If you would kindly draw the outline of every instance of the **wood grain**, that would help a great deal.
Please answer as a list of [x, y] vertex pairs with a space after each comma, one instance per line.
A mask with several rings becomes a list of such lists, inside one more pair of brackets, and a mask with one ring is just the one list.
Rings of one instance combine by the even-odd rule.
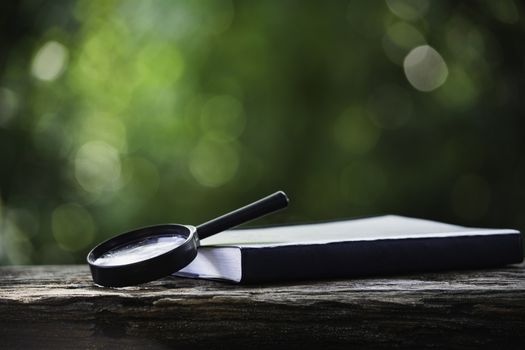
[[242, 286], [219, 282], [173, 278], [167, 278], [140, 286], [115, 289], [100, 288], [93, 285], [87, 266], [0, 267], [0, 348], [148, 348], [152, 349], [177, 348], [300, 348], [347, 348], [349, 344], [361, 348], [515, 348], [525, 348], [525, 268], [523, 264], [493, 270], [438, 273], [392, 277], [256, 286]]

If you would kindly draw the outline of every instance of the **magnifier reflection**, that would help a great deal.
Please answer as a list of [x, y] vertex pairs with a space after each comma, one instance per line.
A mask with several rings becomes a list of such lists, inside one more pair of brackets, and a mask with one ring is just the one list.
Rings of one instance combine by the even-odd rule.
[[116, 266], [134, 263], [149, 259], [165, 253], [180, 246], [186, 241], [187, 237], [177, 236], [160, 236], [156, 237], [151, 237], [125, 245], [114, 248], [106, 252], [96, 259], [93, 263], [98, 266]]

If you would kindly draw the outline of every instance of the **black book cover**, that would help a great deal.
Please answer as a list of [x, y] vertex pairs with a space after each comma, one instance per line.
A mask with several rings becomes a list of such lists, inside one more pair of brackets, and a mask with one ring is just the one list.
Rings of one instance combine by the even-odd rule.
[[467, 236], [419, 238], [387, 239], [367, 241], [338, 242], [322, 244], [296, 245], [260, 248], [242, 248], [242, 276], [241, 283], [258, 283], [360, 277], [364, 276], [404, 274], [408, 273], [496, 267], [523, 261], [522, 234], [499, 234], [497, 235], [473, 235]]

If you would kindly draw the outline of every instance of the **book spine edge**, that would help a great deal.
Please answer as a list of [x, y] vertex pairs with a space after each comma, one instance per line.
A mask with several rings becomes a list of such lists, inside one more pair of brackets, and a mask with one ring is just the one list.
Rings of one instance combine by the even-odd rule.
[[497, 267], [515, 263], [523, 262], [523, 250], [522, 235], [518, 233], [486, 236], [466, 236], [439, 238], [414, 238], [387, 240], [340, 242], [323, 244], [254, 248], [241, 248], [241, 261], [242, 275], [240, 283], [245, 284], [291, 281], [345, 278], [379, 275], [390, 275], [411, 273]]

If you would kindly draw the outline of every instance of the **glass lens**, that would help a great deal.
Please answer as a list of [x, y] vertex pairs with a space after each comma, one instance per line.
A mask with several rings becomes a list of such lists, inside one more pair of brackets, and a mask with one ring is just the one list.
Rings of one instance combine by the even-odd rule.
[[187, 238], [186, 236], [172, 235], [167, 236], [156, 236], [133, 242], [129, 244], [118, 246], [104, 253], [94, 261], [94, 264], [100, 266], [111, 266], [124, 265], [138, 262], [158, 256], [171, 250], [183, 244]]

